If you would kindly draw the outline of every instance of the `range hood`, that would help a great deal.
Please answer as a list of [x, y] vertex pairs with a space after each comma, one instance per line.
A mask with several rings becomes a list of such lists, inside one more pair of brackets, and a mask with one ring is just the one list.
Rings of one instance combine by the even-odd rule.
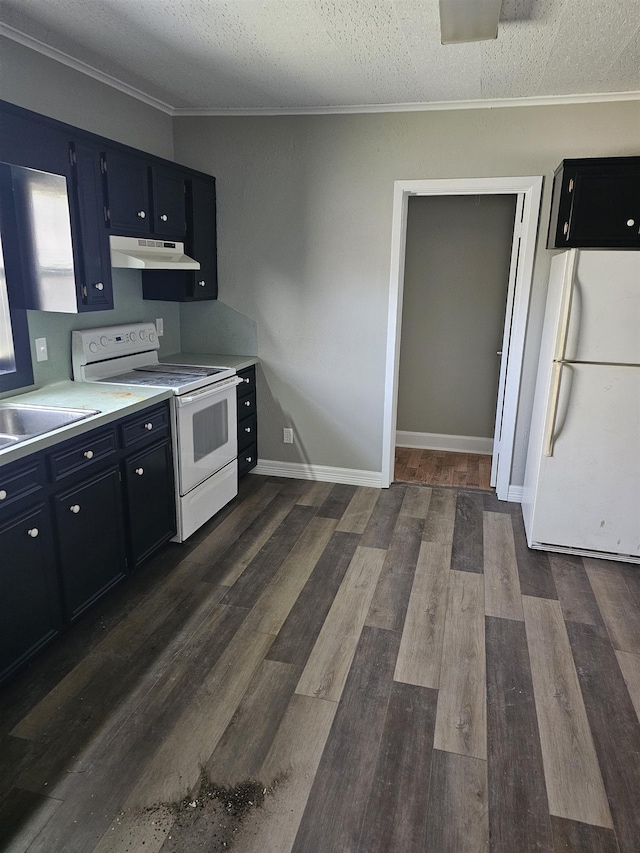
[[184, 254], [184, 244], [180, 242], [116, 236], [110, 236], [111, 260], [112, 267], [148, 270], [200, 270], [200, 263]]

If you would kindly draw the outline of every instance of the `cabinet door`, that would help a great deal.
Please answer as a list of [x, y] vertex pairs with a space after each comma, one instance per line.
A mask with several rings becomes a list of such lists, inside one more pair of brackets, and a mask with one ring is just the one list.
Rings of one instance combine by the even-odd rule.
[[188, 295], [193, 299], [216, 299], [218, 291], [217, 278], [216, 211], [215, 183], [193, 178], [191, 181], [188, 194], [188, 251], [201, 265], [201, 269], [192, 274], [192, 290]]
[[2, 557], [0, 564], [0, 633], [2, 637], [0, 644], [0, 681], [9, 676], [59, 633], [62, 621], [61, 607], [56, 586], [56, 574], [50, 524], [46, 508], [41, 504], [0, 525], [0, 550]]
[[640, 246], [640, 169], [637, 174], [612, 174], [605, 171], [585, 171], [576, 173], [573, 190], [573, 200], [569, 224], [568, 245], [578, 245], [619, 246], [623, 245]]
[[155, 234], [183, 238], [186, 230], [185, 203], [185, 185], [183, 173], [163, 167], [155, 165], [151, 167], [153, 206], [153, 229]]
[[80, 292], [80, 303], [84, 310], [113, 309], [110, 254], [108, 236], [105, 226], [106, 212], [102, 193], [101, 160], [99, 149], [83, 141], [76, 140], [71, 142], [71, 152], [73, 183], [72, 205], [73, 209], [74, 246], [78, 248], [76, 276]]
[[113, 467], [69, 490], [54, 497], [55, 512], [59, 546], [65, 608], [69, 619], [73, 620], [104, 593], [124, 577], [126, 568], [123, 538], [121, 487], [118, 469]]
[[108, 224], [112, 232], [128, 235], [137, 233], [146, 234], [151, 233], [153, 225], [150, 219], [150, 208], [148, 162], [144, 159], [115, 149], [103, 153], [103, 162], [102, 166], [106, 189]]
[[175, 514], [175, 490], [173, 473], [171, 443], [166, 441], [127, 459], [124, 463], [130, 534], [130, 547], [133, 564], [136, 566], [176, 533]]

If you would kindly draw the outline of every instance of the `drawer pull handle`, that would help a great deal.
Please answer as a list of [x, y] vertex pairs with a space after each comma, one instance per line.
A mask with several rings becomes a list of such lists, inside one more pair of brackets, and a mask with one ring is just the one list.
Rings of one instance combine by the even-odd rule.
[[161, 214], [160, 217], [161, 221], [166, 222], [168, 221], [168, 216], [165, 214]]
[[244, 428], [246, 433], [251, 433], [251, 429], [250, 427], [246, 427]]
[[250, 407], [251, 405], [251, 401], [245, 401], [244, 405], [247, 407]]
[[135, 473], [139, 476], [142, 476], [144, 472], [144, 469], [141, 467], [135, 469]]
[[148, 422], [144, 424], [144, 428], [149, 431], [153, 429], [153, 424], [152, 422]]
[[77, 514], [80, 512], [80, 505], [76, 504], [75, 505], [71, 505], [69, 508], [72, 513]]
[[250, 456], [248, 457], [246, 457], [246, 462], [252, 462], [252, 457]]
[[206, 281], [204, 280], [199, 280], [198, 282], [199, 286], [204, 287], [206, 286]]
[[94, 457], [94, 453], [92, 450], [88, 450], [83, 453], [85, 458], [90, 460], [91, 459]]
[[142, 210], [137, 212], [137, 214], [139, 218], [144, 219], [146, 218], [146, 214], [144, 210]]
[[243, 381], [248, 384], [249, 384], [251, 380], [250, 379], [249, 377], [245, 377]]
[[635, 220], [633, 219], [628, 219], [626, 223], [628, 227], [631, 227], [635, 224]]
[[96, 282], [94, 286], [96, 290], [101, 291], [103, 291], [104, 287], [104, 284], [101, 282]]
[[28, 530], [27, 533], [31, 538], [36, 538], [39, 534], [39, 529], [35, 527]]
[[4, 500], [7, 498], [7, 494], [6, 490], [2, 489], [1, 491], [0, 489], [0, 500]]

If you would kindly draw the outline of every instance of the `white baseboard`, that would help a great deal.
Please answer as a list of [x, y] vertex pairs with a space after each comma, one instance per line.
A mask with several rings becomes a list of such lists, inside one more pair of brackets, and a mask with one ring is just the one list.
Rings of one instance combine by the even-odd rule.
[[314, 481], [320, 481], [381, 488], [382, 477], [380, 472], [299, 463], [284, 462], [269, 460], [260, 460], [250, 473], [269, 476], [277, 476]]
[[523, 486], [516, 486], [510, 485], [508, 491], [508, 501], [513, 502], [522, 503], [523, 491]]
[[493, 439], [491, 438], [404, 431], [397, 430], [396, 435], [396, 446], [411, 448], [491, 455], [493, 450]]

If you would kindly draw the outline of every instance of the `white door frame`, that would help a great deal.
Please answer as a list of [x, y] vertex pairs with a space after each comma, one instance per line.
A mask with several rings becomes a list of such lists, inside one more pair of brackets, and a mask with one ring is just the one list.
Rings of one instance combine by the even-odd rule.
[[503, 349], [504, 401], [502, 412], [499, 461], [495, 472], [497, 497], [507, 501], [509, 492], [526, 328], [542, 188], [542, 176], [521, 177], [444, 179], [434, 180], [406, 180], [394, 182], [391, 264], [385, 381], [382, 471], [382, 487], [387, 487], [393, 482], [396, 435], [398, 387], [408, 203], [409, 195], [432, 196], [497, 194], [515, 194], [522, 197], [523, 203], [516, 205], [522, 216], [521, 222], [515, 222], [513, 241], [515, 247], [520, 239], [519, 252], [511, 252], [518, 257], [513, 286], [511, 318], [508, 305], [504, 329], [510, 326], [510, 335], [505, 332], [504, 343], [508, 343], [508, 352]]

